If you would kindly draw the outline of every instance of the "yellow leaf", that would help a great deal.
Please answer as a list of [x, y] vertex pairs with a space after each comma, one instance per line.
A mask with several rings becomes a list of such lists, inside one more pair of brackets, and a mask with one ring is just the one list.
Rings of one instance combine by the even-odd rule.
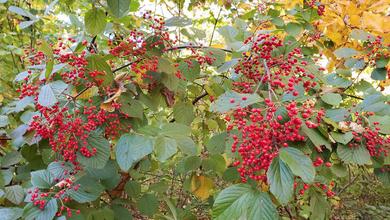
[[386, 79], [388, 80], [384, 80], [380, 82], [380, 86], [384, 88], [387, 88], [385, 87], [390, 86], [390, 79]]
[[[88, 89], [76, 98], [81, 99], [88, 99], [92, 97], [98, 93], [98, 87], [94, 86], [92, 86], [92, 87]], [[73, 92], [75, 96], [77, 93], [78, 92], [74, 90]]]
[[293, 8], [295, 5], [300, 4], [298, 5], [303, 5], [303, 0], [278, 0], [275, 2], [284, 4], [284, 7], [288, 9]]
[[3, 94], [2, 96], [0, 93], [0, 104], [4, 99]]
[[216, 48], [220, 48], [221, 49], [225, 48], [225, 45], [223, 44], [212, 44], [211, 47]]
[[381, 14], [376, 14], [369, 12], [364, 12], [363, 15], [362, 19], [363, 21], [363, 26], [364, 28], [380, 32], [383, 32], [386, 28], [385, 20], [384, 16], [380, 15]]
[[253, 6], [247, 3], [239, 3], [238, 6], [238, 8], [245, 9], [245, 10], [249, 10], [253, 9]]
[[263, 192], [268, 192], [269, 190], [269, 185], [266, 183], [262, 182], [261, 184], [261, 188]]
[[210, 195], [211, 194], [214, 187], [214, 183], [213, 182], [210, 178], [203, 176], [201, 176], [193, 175], [191, 181], [191, 192], [196, 196], [202, 200], [206, 200]]

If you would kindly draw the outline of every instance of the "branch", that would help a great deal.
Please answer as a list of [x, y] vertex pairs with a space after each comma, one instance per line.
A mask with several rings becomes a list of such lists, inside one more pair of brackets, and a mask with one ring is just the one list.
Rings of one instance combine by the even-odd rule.
[[205, 92], [203, 93], [197, 97], [192, 101], [192, 105], [194, 105], [204, 97], [208, 95], [208, 94], [209, 93]]
[[267, 65], [266, 60], [263, 60], [264, 67], [266, 71], [266, 73], [268, 77], [268, 92], [269, 98], [272, 102], [272, 96], [271, 92], [272, 88], [271, 89], [270, 79], [271, 75], [270, 70]]
[[231, 53], [234, 51], [227, 49], [219, 48], [203, 46], [199, 45], [182, 45], [184, 46], [180, 46], [168, 48], [167, 47], [166, 51], [171, 51], [183, 49], [187, 49], [191, 48], [196, 49], [209, 49], [207, 48], [214, 49], [219, 49], [225, 52]]
[[212, 44], [213, 39], [217, 24], [219, 20], [222, 9], [222, 8], [221, 6], [216, 19], [214, 25], [211, 36], [209, 44], [210, 47]]
[[353, 95], [348, 94], [344, 93], [342, 94], [345, 95], [349, 97], [361, 100], [364, 100], [364, 98]]
[[360, 175], [359, 173], [358, 175], [356, 175], [353, 179], [348, 182], [349, 183], [345, 185], [337, 194], [338, 195], [339, 195], [344, 191], [355, 182]]
[[[219, 49], [223, 51], [228, 53], [232, 53], [234, 51], [227, 49], [217, 48], [204, 46], [196, 45], [186, 45], [182, 46], [172, 47], [166, 49], [166, 51], [171, 51], [185, 49], [193, 48], [194, 49], [205, 49], [210, 48], [215, 49]], [[111, 71], [114, 73], [127, 67], [131, 65], [136, 62], [141, 61], [139, 60], [135, 61], [133, 61], [123, 65]]]
[[130, 62], [126, 64], [124, 64], [124, 65], [117, 68], [112, 71], [114, 73], [129, 66], [133, 64], [135, 62]]

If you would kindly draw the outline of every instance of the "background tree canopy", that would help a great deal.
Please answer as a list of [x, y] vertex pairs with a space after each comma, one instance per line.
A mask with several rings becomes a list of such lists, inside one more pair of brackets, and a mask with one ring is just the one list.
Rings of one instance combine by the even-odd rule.
[[216, 1], [62, 0], [0, 0], [0, 217], [5, 220], [24, 219], [50, 220], [55, 219], [117, 220], [122, 219], [249, 219], [253, 220], [294, 219], [384, 219], [390, 215], [390, 85], [390, 29], [390, 0], [341, 1], [315, 0]]

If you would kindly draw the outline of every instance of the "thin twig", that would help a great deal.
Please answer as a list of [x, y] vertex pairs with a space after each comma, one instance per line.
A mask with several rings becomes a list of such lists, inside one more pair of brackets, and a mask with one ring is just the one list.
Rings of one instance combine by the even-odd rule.
[[269, 98], [272, 102], [272, 97], [271, 90], [272, 90], [270, 82], [270, 76], [271, 78], [270, 74], [271, 74], [269, 69], [265, 60], [263, 60], [264, 67], [266, 71], [266, 73], [268, 77], [268, 92]]
[[357, 175], [351, 180], [342, 188], [341, 187], [340, 191], [336, 194], [339, 195], [344, 191], [355, 182], [360, 175], [359, 173], [358, 175]]
[[221, 6], [216, 19], [214, 25], [211, 36], [209, 44], [210, 47], [212, 44], [213, 39], [217, 24], [219, 20], [222, 9], [222, 8]]
[[189, 48], [198, 49], [219, 49], [225, 52], [231, 53], [234, 51], [227, 49], [219, 48], [203, 46], [199, 45], [182, 45], [184, 46], [180, 46], [168, 48], [167, 47], [166, 51], [171, 51], [183, 49], [191, 49]]

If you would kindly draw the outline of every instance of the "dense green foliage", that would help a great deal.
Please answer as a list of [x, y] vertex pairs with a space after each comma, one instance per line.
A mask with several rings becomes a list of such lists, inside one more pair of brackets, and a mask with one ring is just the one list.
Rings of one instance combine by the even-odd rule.
[[97, 219], [101, 220], [134, 219], [267, 219], [383, 219], [390, 215], [390, 137], [390, 99], [388, 87], [390, 81], [389, 44], [386, 10], [390, 5], [388, 1], [345, 2], [341, 1], [217, 1], [61, 0], [0, 0], [0, 166], [0, 219], [10, 220], [19, 219]]

